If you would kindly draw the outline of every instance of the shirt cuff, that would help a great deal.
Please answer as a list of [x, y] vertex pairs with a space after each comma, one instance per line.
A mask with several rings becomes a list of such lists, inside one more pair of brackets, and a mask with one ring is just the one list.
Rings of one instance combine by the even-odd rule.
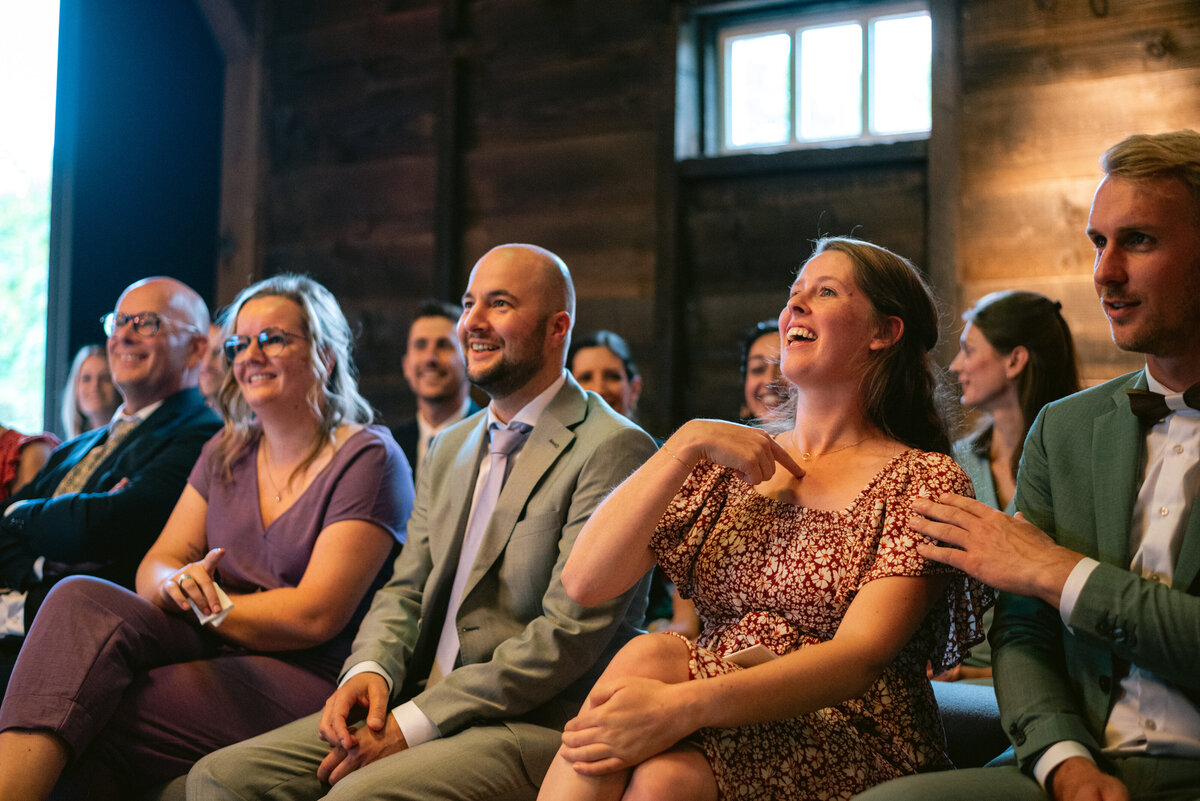
[[405, 738], [406, 743], [409, 748], [441, 737], [440, 732], [437, 727], [411, 700], [393, 708], [392, 714]]
[[1083, 757], [1095, 763], [1094, 759], [1089, 750], [1082, 744], [1076, 741], [1060, 741], [1047, 748], [1036, 762], [1033, 769], [1034, 777], [1042, 788], [1048, 792], [1047, 780], [1055, 768], [1068, 759], [1076, 757]]
[[337, 687], [344, 685], [348, 680], [357, 675], [366, 672], [372, 672], [381, 675], [387, 684], [389, 696], [393, 688], [393, 680], [380, 664], [371, 660], [358, 663], [345, 672]]
[[1096, 560], [1089, 557], [1083, 557], [1075, 566], [1070, 573], [1062, 589], [1059, 607], [1060, 616], [1064, 624], [1070, 628], [1069, 623], [1074, 606], [1087, 580], [1100, 563]]

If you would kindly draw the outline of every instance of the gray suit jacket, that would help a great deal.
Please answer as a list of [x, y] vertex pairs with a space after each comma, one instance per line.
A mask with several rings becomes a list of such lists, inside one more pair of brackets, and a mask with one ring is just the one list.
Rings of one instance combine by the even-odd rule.
[[1185, 536], [1171, 587], [1141, 578], [1128, 570], [1131, 559], [1129, 532], [1144, 456], [1144, 433], [1130, 409], [1126, 389], [1147, 387], [1140, 370], [1047, 406], [1038, 417], [1025, 443], [1018, 479], [1017, 504], [1023, 515], [1062, 545], [1102, 562], [1085, 584], [1069, 619], [1073, 633], [1062, 624], [1059, 612], [1039, 600], [1002, 594], [992, 631], [996, 688], [1003, 722], [1026, 771], [1051, 744], [1067, 739], [1084, 743], [1101, 763], [1104, 726], [1131, 662], [1178, 684], [1194, 704], [1200, 705], [1200, 563], [1200, 497], [1191, 501]]
[[455, 572], [480, 461], [486, 453], [486, 413], [480, 412], [442, 433], [435, 441], [420, 475], [406, 543], [397, 560], [392, 580], [378, 592], [356, 639], [346, 668], [367, 660], [378, 662], [394, 680], [393, 704], [412, 698], [445, 737], [477, 723], [505, 723], [516, 733], [531, 776], [540, 778], [558, 746], [561, 727], [575, 714], [595, 680], [619, 647], [636, 633], [645, 611], [646, 582], [603, 605], [588, 609], [570, 600], [560, 581], [561, 570], [581, 527], [601, 500], [654, 452], [653, 442], [641, 429], [614, 413], [593, 394], [584, 393], [570, 376], [533, 428], [502, 491], [466, 586], [457, 619], [461, 645], [460, 666], [430, 689], [423, 686], [424, 676], [407, 676], [414, 649], [437, 638], [442, 623], [432, 608], [434, 589]]

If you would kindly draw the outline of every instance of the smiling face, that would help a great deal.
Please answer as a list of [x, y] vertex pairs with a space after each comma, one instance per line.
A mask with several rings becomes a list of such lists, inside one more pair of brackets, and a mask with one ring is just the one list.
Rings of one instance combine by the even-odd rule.
[[467, 374], [471, 382], [486, 392], [494, 401], [512, 398], [517, 410], [551, 383], [561, 372], [570, 319], [556, 290], [550, 270], [555, 269], [535, 252], [517, 246], [493, 249], [478, 262], [472, 272], [468, 289], [463, 298], [463, 314], [458, 323], [459, 338], [466, 356]]
[[618, 413], [628, 416], [634, 411], [642, 386], [640, 376], [630, 380], [621, 358], [604, 346], [583, 347], [575, 352], [571, 366], [572, 373], [583, 389], [596, 392]]
[[779, 323], [784, 342], [781, 364], [782, 373], [791, 382], [800, 386], [813, 385], [814, 380], [825, 384], [852, 381], [857, 388], [872, 352], [888, 347], [899, 337], [899, 330], [890, 333], [881, 323], [870, 301], [855, 282], [853, 264], [849, 256], [836, 250], [826, 250], [808, 261], [792, 286], [788, 304], [780, 314]]
[[94, 424], [106, 422], [112, 416], [120, 402], [116, 392], [105, 356], [97, 352], [87, 357], [80, 366], [75, 385], [77, 407], [80, 413]]
[[[1134, 181], [1108, 176], [1101, 183], [1096, 192], [1089, 217], [1087, 233], [1096, 249], [1093, 282], [1110, 325], [1113, 341], [1123, 350], [1145, 353], [1153, 369], [1157, 360], [1194, 359], [1200, 340], [1200, 209], [1182, 181], [1172, 177]], [[1154, 372], [1162, 380], [1168, 380], [1169, 369]]]
[[961, 388], [961, 404], [985, 411], [992, 411], [1002, 404], [1019, 405], [1017, 383], [1018, 371], [1014, 374], [1012, 360], [1005, 355], [998, 352], [975, 325], [968, 321], [960, 338], [960, 350], [948, 367], [956, 376]]
[[406, 352], [402, 361], [403, 372], [407, 382], [415, 395], [427, 403], [463, 402], [467, 390], [465, 361], [456, 330], [456, 323], [444, 317], [436, 316], [419, 317], [413, 322], [409, 332]]
[[744, 404], [750, 418], [762, 419], [774, 408], [783, 403], [786, 399], [780, 367], [781, 342], [779, 333], [772, 331], [762, 335], [753, 342], [748, 352], [744, 385]]
[[[250, 408], [260, 415], [269, 410], [282, 410], [288, 413], [311, 410], [308, 399], [318, 384], [311, 360], [311, 346], [305, 334], [304, 318], [300, 307], [291, 299], [275, 296], [253, 298], [243, 304], [238, 313], [233, 333], [250, 337], [252, 342], [237, 357], [233, 364], [233, 373], [242, 395]], [[288, 338], [281, 352], [273, 357], [264, 354], [257, 340], [258, 333], [266, 329], [276, 329], [299, 336]]]
[[125, 401], [125, 411], [130, 414], [195, 384], [195, 373], [203, 354], [203, 339], [196, 334], [199, 329], [177, 282], [170, 279], [151, 279], [131, 286], [119, 299], [116, 310], [119, 314], [130, 315], [153, 311], [162, 321], [157, 334], [147, 337], [137, 333], [132, 323], [127, 323], [114, 331], [106, 344], [112, 380], [120, 389]]

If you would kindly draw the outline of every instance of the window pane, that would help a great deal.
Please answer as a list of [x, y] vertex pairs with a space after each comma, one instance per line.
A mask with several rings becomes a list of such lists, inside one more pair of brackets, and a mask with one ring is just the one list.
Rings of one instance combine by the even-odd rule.
[[0, 3], [0, 96], [3, 100], [6, 123], [0, 127], [0, 329], [5, 332], [0, 344], [0, 423], [27, 433], [39, 432], [46, 426], [43, 417], [51, 164], [53, 148], [59, 16], [58, 0], [36, 0], [30, 3]]
[[928, 13], [914, 16], [878, 19], [873, 24], [873, 70], [871, 116], [872, 131], [877, 134], [887, 134], [929, 130], [931, 126], [931, 23]]
[[737, 147], [786, 143], [790, 137], [790, 77], [791, 37], [788, 33], [774, 32], [729, 39], [727, 49], [729, 82], [727, 86], [729, 115], [727, 122], [727, 147]]
[[859, 136], [862, 131], [862, 28], [858, 23], [806, 29], [800, 33], [800, 91], [799, 127], [801, 139], [827, 139]]

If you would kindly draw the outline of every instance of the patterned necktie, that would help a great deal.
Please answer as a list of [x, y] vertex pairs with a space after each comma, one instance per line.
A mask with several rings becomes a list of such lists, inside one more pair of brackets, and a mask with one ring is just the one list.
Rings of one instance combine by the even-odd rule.
[[89, 480], [101, 462], [118, 447], [126, 436], [134, 430], [141, 421], [136, 419], [132, 420], [120, 419], [112, 424], [104, 442], [94, 446], [68, 472], [60, 482], [54, 493], [54, 497], [79, 492]]
[[[1160, 421], [1173, 411], [1167, 404], [1165, 395], [1156, 392], [1145, 390], [1127, 390], [1130, 400], [1131, 411], [1144, 423], [1152, 425]], [[1183, 402], [1192, 409], [1200, 409], [1200, 382], [1193, 385], [1182, 393]]]
[[473, 508], [467, 530], [464, 535], [456, 572], [445, 613], [429, 684], [433, 684], [453, 668], [460, 648], [456, 622], [457, 614], [466, 583], [507, 475], [510, 455], [520, 448], [531, 430], [529, 425], [514, 421], [505, 429], [494, 422], [490, 427], [490, 468], [483, 487]]

